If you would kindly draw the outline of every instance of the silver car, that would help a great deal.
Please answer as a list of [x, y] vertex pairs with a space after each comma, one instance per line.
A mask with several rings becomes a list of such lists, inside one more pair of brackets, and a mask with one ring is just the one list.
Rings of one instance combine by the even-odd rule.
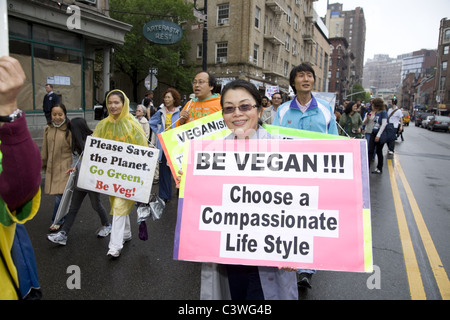
[[422, 121], [421, 126], [426, 129], [429, 129], [428, 125], [430, 121], [434, 116], [428, 116], [423, 120]]
[[430, 120], [428, 124], [428, 128], [433, 131], [436, 130], [442, 130], [448, 133], [450, 121], [450, 117], [446, 116], [435, 116], [430, 119]]

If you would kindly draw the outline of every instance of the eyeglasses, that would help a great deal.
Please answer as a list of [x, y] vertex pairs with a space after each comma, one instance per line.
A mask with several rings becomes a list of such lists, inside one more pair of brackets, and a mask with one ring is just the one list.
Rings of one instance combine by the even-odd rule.
[[257, 107], [256, 105], [244, 104], [237, 107], [233, 106], [228, 106], [223, 108], [223, 114], [231, 114], [235, 112], [236, 108], [240, 108], [238, 109], [242, 112], [247, 112], [251, 110], [252, 108]]
[[203, 80], [195, 80], [191, 83], [194, 85], [198, 85], [196, 84], [202, 85], [208, 82], [209, 81]]

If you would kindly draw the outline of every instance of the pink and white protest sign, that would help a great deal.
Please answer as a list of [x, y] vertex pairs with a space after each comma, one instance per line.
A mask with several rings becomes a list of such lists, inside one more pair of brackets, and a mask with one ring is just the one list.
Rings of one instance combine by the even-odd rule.
[[183, 176], [180, 193], [174, 251], [174, 258], [179, 260], [265, 266], [285, 266], [314, 269], [365, 272], [372, 272], [372, 260], [368, 171], [366, 140], [249, 140], [245, 141], [223, 140], [191, 142], [184, 155]]

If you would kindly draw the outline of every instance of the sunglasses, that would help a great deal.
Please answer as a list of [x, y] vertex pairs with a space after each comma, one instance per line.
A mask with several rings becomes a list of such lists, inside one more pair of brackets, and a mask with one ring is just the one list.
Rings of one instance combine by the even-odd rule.
[[254, 107], [258, 107], [256, 105], [244, 104], [237, 107], [233, 106], [229, 106], [222, 108], [223, 114], [231, 114], [235, 112], [236, 108], [240, 108], [238, 109], [242, 112], [247, 112], [254, 108]]

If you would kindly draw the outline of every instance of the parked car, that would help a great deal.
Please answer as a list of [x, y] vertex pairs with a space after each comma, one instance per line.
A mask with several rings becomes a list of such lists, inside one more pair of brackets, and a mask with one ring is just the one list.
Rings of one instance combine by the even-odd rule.
[[428, 124], [428, 128], [433, 131], [436, 130], [443, 130], [448, 133], [450, 121], [450, 117], [446, 116], [435, 116], [431, 118]]
[[403, 115], [403, 123], [405, 126], [409, 126], [410, 120], [410, 115], [408, 111], [402, 111]]
[[427, 116], [423, 121], [422, 119], [421, 125], [423, 128], [428, 129], [428, 124], [430, 121], [434, 116]]
[[420, 126], [422, 125], [422, 121], [428, 116], [432, 116], [432, 114], [431, 113], [419, 112], [416, 114], [415, 121], [415, 126], [421, 127]]

